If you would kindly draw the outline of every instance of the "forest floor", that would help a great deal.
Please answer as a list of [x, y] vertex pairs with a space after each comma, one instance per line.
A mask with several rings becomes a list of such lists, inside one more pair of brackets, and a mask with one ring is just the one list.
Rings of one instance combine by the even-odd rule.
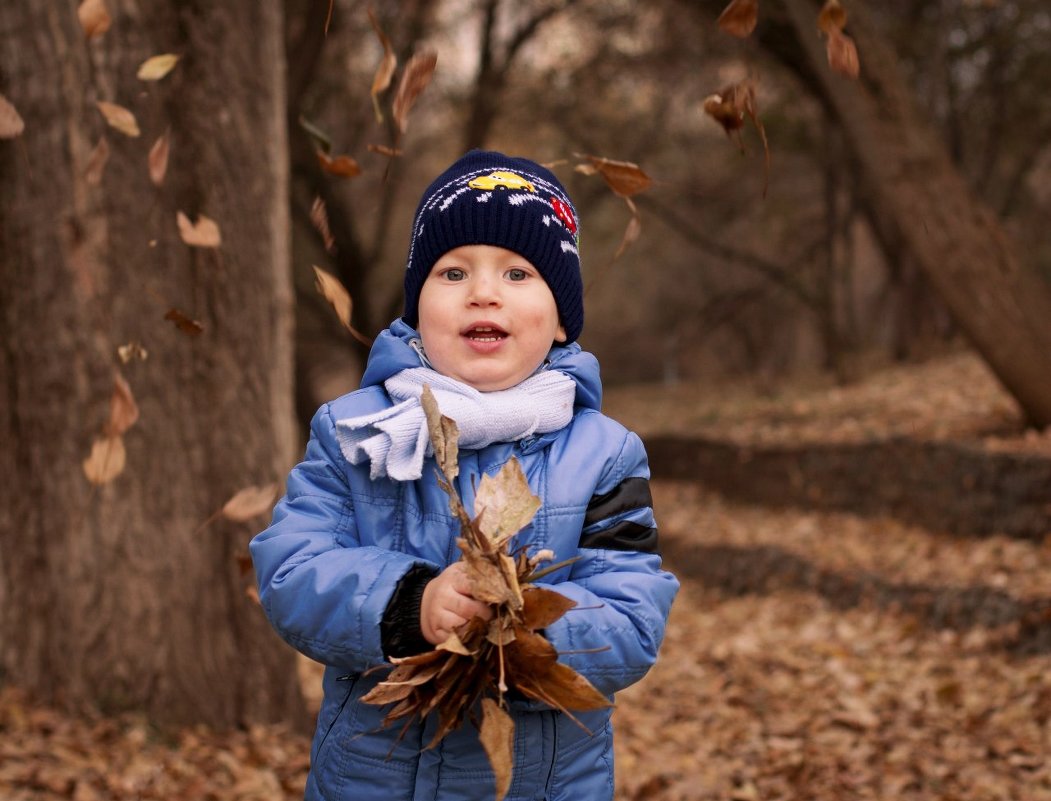
[[[653, 482], [667, 566], [683, 580], [658, 664], [644, 680], [619, 695], [615, 715], [618, 801], [849, 801], [867, 799], [922, 801], [1051, 801], [1051, 645], [1043, 635], [1051, 618], [1051, 543], [1001, 537], [963, 538], [898, 523], [837, 513], [767, 509], [733, 504], [689, 482]], [[27, 702], [16, 690], [0, 687], [0, 797], [6, 801], [163, 799], [167, 801], [300, 799], [308, 764], [308, 739], [276, 726], [224, 734], [195, 728], [163, 742], [138, 719], [75, 719]], [[974, 358], [957, 356], [917, 367], [893, 369], [849, 388], [797, 388], [780, 397], [737, 388], [710, 402], [686, 389], [675, 409], [652, 402], [669, 394], [641, 388], [613, 394], [610, 406], [639, 429], [696, 414], [690, 430], [703, 426], [728, 438], [875, 436], [897, 426], [914, 436], [980, 438], [990, 447], [1051, 453], [1049, 433], [1024, 435], [1014, 406]]]

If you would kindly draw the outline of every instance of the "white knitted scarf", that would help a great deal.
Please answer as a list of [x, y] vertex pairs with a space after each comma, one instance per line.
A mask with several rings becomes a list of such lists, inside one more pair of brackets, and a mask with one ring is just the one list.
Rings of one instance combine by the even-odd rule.
[[426, 419], [420, 400], [424, 385], [429, 385], [442, 414], [453, 419], [459, 428], [459, 448], [470, 449], [481, 448], [496, 442], [516, 441], [532, 435], [557, 431], [569, 423], [572, 417], [576, 385], [572, 377], [555, 370], [544, 370], [505, 390], [482, 392], [426, 367], [404, 369], [383, 382], [387, 392], [396, 403], [393, 407], [371, 414], [338, 420], [335, 425], [342, 453], [354, 465], [369, 459], [371, 479], [387, 476], [400, 482], [421, 478], [424, 459], [431, 451]]

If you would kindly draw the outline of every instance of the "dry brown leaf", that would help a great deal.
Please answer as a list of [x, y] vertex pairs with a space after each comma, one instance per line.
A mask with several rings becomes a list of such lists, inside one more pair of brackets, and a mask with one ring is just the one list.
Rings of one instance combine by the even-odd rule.
[[203, 325], [199, 322], [193, 319], [178, 309], [172, 308], [165, 315], [165, 319], [173, 322], [178, 329], [183, 333], [193, 337], [200, 335], [204, 329]]
[[181, 239], [189, 246], [207, 248], [218, 248], [221, 244], [221, 233], [219, 227], [215, 221], [202, 214], [198, 216], [198, 222], [194, 223], [181, 211], [177, 211], [177, 224]]
[[744, 79], [738, 83], [727, 87], [715, 94], [708, 96], [703, 103], [704, 111], [722, 126], [728, 137], [735, 137], [742, 154], [745, 149], [740, 133], [746, 119], [750, 119], [755, 127], [762, 141], [765, 159], [763, 194], [765, 198], [769, 176], [770, 152], [764, 128], [758, 116], [757, 95], [754, 80]]
[[181, 56], [174, 54], [168, 53], [154, 56], [149, 58], [141, 64], [137, 72], [137, 78], [144, 81], [158, 81], [164, 78], [176, 65]]
[[847, 19], [846, 12], [838, 0], [826, 0], [818, 16], [817, 24], [819, 29], [826, 37], [826, 52], [828, 63], [833, 70], [854, 79], [858, 77], [860, 70], [859, 58], [856, 45], [851, 37], [843, 32]]
[[222, 515], [233, 522], [245, 522], [271, 511], [278, 492], [278, 486], [276, 482], [261, 486], [247, 486], [236, 493], [222, 507]]
[[110, 126], [130, 137], [138, 137], [141, 133], [134, 115], [129, 109], [119, 105], [105, 101], [97, 101], [96, 105]]
[[480, 728], [480, 740], [495, 774], [496, 786], [496, 801], [501, 801], [509, 792], [513, 771], [514, 733], [514, 723], [509, 714], [495, 701], [489, 698], [482, 698], [482, 720]]
[[652, 185], [652, 179], [635, 163], [615, 160], [583, 154], [574, 154], [579, 158], [587, 159], [587, 165], [578, 165], [577, 171], [593, 175], [595, 170], [600, 174], [614, 193], [622, 197], [630, 197], [644, 191]]
[[475, 514], [478, 527], [491, 541], [495, 547], [499, 547], [529, 523], [541, 505], [540, 499], [533, 494], [517, 458], [512, 457], [494, 477], [483, 473], [475, 499]]
[[341, 323], [349, 330], [353, 330], [351, 321], [353, 306], [352, 298], [340, 281], [329, 273], [314, 265], [313, 269], [315, 273], [316, 281], [315, 285], [317, 290], [326, 300], [335, 311]]
[[535, 631], [545, 628], [559, 619], [569, 610], [576, 606], [576, 602], [557, 591], [540, 586], [528, 586], [523, 591], [522, 625], [531, 631]]
[[104, 428], [104, 433], [108, 436], [119, 436], [126, 432], [139, 419], [139, 410], [127, 381], [119, 373], [115, 375], [113, 392], [110, 401], [110, 413], [108, 421]]
[[834, 31], [842, 31], [846, 24], [847, 18], [846, 12], [838, 0], [826, 0], [818, 16], [817, 22], [819, 30], [823, 33], [830, 34]]
[[745, 38], [750, 35], [756, 26], [758, 15], [758, 0], [733, 0], [719, 16], [717, 23], [720, 29], [726, 33], [739, 38]]
[[404, 134], [407, 129], [409, 112], [418, 97], [430, 82], [436, 66], [437, 58], [436, 51], [427, 49], [411, 57], [404, 70], [393, 104], [393, 116], [400, 132]]
[[373, 28], [384, 50], [384, 54], [380, 64], [377, 68], [370, 92], [377, 123], [383, 123], [383, 114], [380, 106], [379, 95], [389, 88], [397, 65], [397, 59], [390, 40], [380, 26], [373, 9], [369, 7], [367, 12]]
[[117, 477], [124, 469], [126, 461], [126, 453], [122, 437], [119, 435], [98, 437], [94, 440], [90, 455], [82, 464], [84, 474], [91, 483], [101, 485], [108, 483]]
[[6, 139], [13, 138], [21, 134], [24, 130], [24, 122], [15, 107], [0, 93], [0, 139]]
[[84, 174], [85, 180], [89, 185], [98, 186], [102, 180], [104, 169], [108, 161], [111, 151], [107, 140], [104, 135], [99, 141], [88, 158], [88, 162]]
[[166, 174], [169, 160], [170, 148], [170, 129], [169, 129], [155, 141], [148, 154], [148, 167], [150, 179], [154, 185], [159, 186], [163, 184]]
[[442, 415], [430, 387], [425, 384], [420, 399], [428, 424], [430, 440], [438, 466], [448, 481], [452, 481], [458, 474], [458, 430], [455, 421]]
[[79, 21], [86, 36], [90, 39], [100, 36], [108, 30], [112, 23], [112, 19], [103, 0], [83, 0], [78, 7], [77, 13]]
[[355, 159], [347, 155], [340, 155], [335, 157], [331, 157], [325, 152], [319, 150], [316, 151], [318, 160], [320, 165], [324, 171], [336, 176], [349, 178], [357, 176], [361, 174], [361, 167]]
[[320, 196], [316, 196], [313, 202], [310, 211], [310, 218], [315, 228], [321, 236], [326, 252], [332, 254], [335, 250], [335, 243], [330, 229], [326, 206]]
[[441, 651], [445, 651], [456, 654], [467, 656], [471, 656], [473, 652], [469, 650], [457, 634], [453, 632], [441, 643], [435, 647], [435, 650]]
[[828, 34], [826, 48], [828, 61], [832, 69], [851, 78], [858, 78], [860, 71], [859, 59], [856, 45], [851, 37], [834, 29]]
[[394, 158], [402, 155], [404, 153], [401, 149], [390, 147], [383, 145], [368, 144], [366, 149], [370, 152], [376, 153], [390, 158]]
[[138, 342], [131, 342], [117, 348], [118, 355], [122, 364], [127, 364], [134, 359], [144, 361], [148, 358], [148, 353], [144, 347]]
[[634, 214], [630, 217], [621, 241], [613, 257], [614, 260], [618, 259], [628, 247], [638, 240], [641, 233], [641, 221], [638, 214]]

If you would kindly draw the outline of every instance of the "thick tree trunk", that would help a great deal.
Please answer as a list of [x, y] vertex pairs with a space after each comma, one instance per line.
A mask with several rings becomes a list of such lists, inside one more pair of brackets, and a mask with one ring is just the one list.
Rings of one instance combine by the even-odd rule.
[[818, 5], [811, 0], [782, 0], [782, 5], [808, 61], [818, 92], [836, 117], [859, 164], [877, 214], [886, 217], [901, 234], [910, 253], [952, 313], [956, 321], [1036, 426], [1051, 424], [1051, 288], [1019, 257], [992, 210], [976, 196], [952, 162], [928, 119], [918, 110], [896, 65], [893, 52], [868, 23], [861, 0], [850, 2], [850, 32], [859, 44], [862, 80], [850, 81], [827, 67], [824, 43], [815, 30]]
[[[303, 721], [292, 653], [273, 635], [246, 589], [238, 558], [260, 522], [205, 521], [238, 489], [279, 480], [291, 462], [295, 440], [291, 396], [291, 296], [288, 266], [287, 176], [281, 6], [276, 0], [187, 3], [170, 0], [107, 0], [114, 26], [89, 42], [78, 24], [76, 0], [55, 3], [0, 3], [0, 90], [23, 115], [27, 127], [20, 139], [0, 141], [0, 570], [0, 663], [3, 680], [23, 685], [45, 700], [71, 707], [144, 710], [160, 725], [200, 722], [221, 726], [276, 719]], [[125, 375], [140, 408], [140, 420], [126, 433], [127, 467], [113, 482], [93, 488], [80, 466], [106, 421], [115, 372]], [[219, 249], [190, 248], [180, 240], [176, 212], [216, 219], [223, 234]], [[143, 135], [133, 139], [106, 127], [95, 101], [116, 102], [134, 111]], [[173, 149], [167, 179], [159, 189], [147, 177], [147, 151], [169, 127]], [[182, 55], [173, 73], [156, 84], [137, 80], [135, 71], [148, 56], [169, 52]], [[103, 135], [112, 150], [100, 184], [86, 179], [90, 153]], [[189, 337], [163, 318], [173, 306], [202, 323], [203, 333]], [[143, 343], [149, 358], [121, 365], [116, 348], [133, 340]]]

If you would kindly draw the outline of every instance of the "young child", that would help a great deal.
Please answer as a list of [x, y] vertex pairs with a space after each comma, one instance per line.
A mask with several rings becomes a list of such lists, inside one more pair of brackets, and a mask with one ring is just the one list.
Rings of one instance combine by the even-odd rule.
[[[305, 797], [330, 801], [443, 801], [493, 798], [493, 777], [475, 727], [467, 723], [426, 751], [437, 724], [434, 716], [414, 721], [399, 741], [402, 722], [383, 727], [388, 708], [359, 702], [387, 672], [370, 670], [393, 658], [430, 650], [472, 616], [489, 617], [490, 607], [470, 597], [456, 542], [460, 527], [439, 484], [419, 396], [429, 384], [443, 414], [457, 421], [460, 433], [458, 492], [470, 512], [480, 476], [495, 472], [516, 456], [542, 508], [512, 544], [554, 551], [553, 563], [579, 557], [542, 580], [578, 604], [543, 632], [567, 663], [608, 697], [641, 678], [654, 663], [678, 582], [660, 566], [644, 448], [637, 436], [600, 413], [599, 363], [575, 343], [584, 322], [575, 209], [555, 175], [532, 161], [474, 150], [454, 163], [428, 187], [416, 211], [405, 279], [405, 313], [375, 340], [360, 389], [323, 406], [314, 417], [304, 460], [292, 470], [270, 526], [250, 543], [264, 610], [279, 634], [294, 647], [327, 666]], [[586, 730], [564, 714], [524, 697], [509, 703], [515, 726], [514, 771], [508, 799], [598, 801], [614, 797], [611, 710], [574, 713]]]

